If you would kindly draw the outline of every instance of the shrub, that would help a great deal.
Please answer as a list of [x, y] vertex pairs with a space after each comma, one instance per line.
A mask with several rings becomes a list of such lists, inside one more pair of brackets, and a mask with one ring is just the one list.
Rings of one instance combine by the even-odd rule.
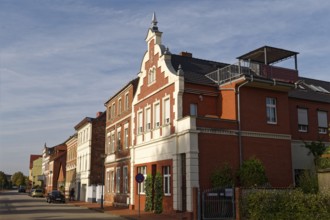
[[330, 194], [305, 194], [300, 190], [254, 190], [249, 192], [246, 196], [242, 198], [242, 213], [245, 218], [250, 219], [257, 220], [261, 219], [284, 220], [282, 219], [289, 220], [312, 220], [316, 219], [323, 220], [329, 219], [330, 213]]
[[151, 174], [148, 174], [146, 179], [144, 180], [145, 182], [145, 194], [146, 198], [145, 203], [145, 209], [146, 213], [148, 211], [152, 211], [152, 190], [153, 178]]
[[238, 172], [238, 174], [240, 181], [241, 185], [245, 187], [254, 187], [261, 186], [265, 185], [268, 181], [263, 164], [262, 165], [261, 161], [256, 158], [251, 158], [248, 160], [244, 161], [241, 167]]
[[317, 193], [318, 191], [318, 181], [317, 174], [314, 172], [307, 170], [305, 170], [300, 176], [298, 180], [299, 184], [299, 188], [305, 193]]
[[211, 184], [213, 188], [219, 187], [222, 188], [231, 187], [234, 185], [234, 181], [233, 172], [230, 166], [226, 163], [221, 167], [215, 170], [211, 175]]
[[162, 205], [163, 193], [162, 175], [159, 173], [157, 173], [155, 177], [154, 188], [155, 193], [154, 200], [154, 212], [158, 214], [162, 213], [163, 209]]

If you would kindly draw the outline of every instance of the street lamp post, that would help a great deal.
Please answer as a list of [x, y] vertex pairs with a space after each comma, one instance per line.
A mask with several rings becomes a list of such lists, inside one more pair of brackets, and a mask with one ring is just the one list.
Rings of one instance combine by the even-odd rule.
[[104, 192], [103, 190], [104, 186], [104, 160], [106, 156], [105, 154], [101, 154], [101, 184], [102, 182], [101, 189], [101, 209], [103, 209], [104, 208], [103, 203], [104, 202], [103, 200], [104, 194], [103, 196]]

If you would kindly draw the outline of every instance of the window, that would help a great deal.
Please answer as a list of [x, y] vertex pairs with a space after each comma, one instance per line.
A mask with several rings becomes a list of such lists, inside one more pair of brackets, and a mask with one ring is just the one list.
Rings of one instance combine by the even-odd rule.
[[118, 114], [120, 115], [122, 111], [122, 99], [119, 99], [118, 102]]
[[117, 151], [120, 151], [121, 147], [121, 133], [119, 130], [117, 133]]
[[116, 111], [115, 107], [115, 103], [113, 103], [112, 106], [112, 111], [111, 115], [112, 113], [112, 118], [115, 117], [115, 109]]
[[110, 171], [107, 171], [106, 173], [106, 177], [105, 190], [108, 192], [110, 192]]
[[274, 124], [278, 123], [277, 122], [276, 111], [276, 99], [274, 98], [266, 98], [266, 103], [267, 119], [267, 123]]
[[106, 139], [107, 149], [107, 153], [106, 151], [107, 154], [111, 153], [111, 136], [109, 133]]
[[107, 116], [108, 120], [112, 119], [111, 118], [111, 107], [108, 107]]
[[[141, 194], [145, 194], [145, 181], [142, 181], [144, 182], [138, 184], [138, 193]], [[144, 180], [146, 180], [147, 175], [146, 170], [146, 166], [140, 166], [142, 167], [138, 167], [138, 171], [136, 172], [143, 174], [144, 176]]]
[[155, 103], [154, 115], [155, 119], [154, 117], [154, 121], [155, 123], [154, 128], [158, 128], [160, 125], [160, 105], [158, 102], [156, 105]]
[[142, 112], [139, 112], [138, 115], [138, 134], [141, 134], [143, 131], [143, 117]]
[[155, 67], [154, 67], [150, 69], [148, 75], [148, 84], [151, 84], [155, 82], [156, 78], [156, 72]]
[[147, 108], [146, 111], [146, 131], [150, 131], [151, 129], [151, 112], [150, 108]]
[[320, 134], [326, 134], [328, 129], [328, 125], [327, 112], [325, 111], [319, 111], [317, 112], [318, 116], [318, 130]]
[[113, 193], [114, 191], [114, 171], [110, 171], [110, 190], [109, 191]]
[[120, 168], [116, 168], [116, 192], [119, 193], [120, 193]]
[[123, 168], [123, 193], [128, 193], [128, 168], [129, 167], [125, 166]]
[[168, 98], [164, 100], [164, 124], [169, 124], [170, 122], [170, 102], [169, 98]]
[[298, 108], [298, 131], [303, 132], [307, 132], [308, 130], [308, 113], [307, 109], [302, 108]]
[[163, 169], [163, 186], [164, 194], [166, 195], [170, 195], [171, 193], [170, 188], [171, 184], [170, 183], [171, 181], [170, 166], [164, 166]]
[[125, 128], [124, 131], [124, 147], [127, 149], [129, 145], [128, 142], [128, 128]]
[[110, 136], [110, 149], [109, 153], [114, 153], [114, 147], [115, 139], [114, 134], [113, 132]]
[[190, 115], [193, 116], [197, 116], [197, 104], [190, 104]]
[[129, 96], [128, 92], [125, 96], [125, 110], [128, 110], [129, 108]]

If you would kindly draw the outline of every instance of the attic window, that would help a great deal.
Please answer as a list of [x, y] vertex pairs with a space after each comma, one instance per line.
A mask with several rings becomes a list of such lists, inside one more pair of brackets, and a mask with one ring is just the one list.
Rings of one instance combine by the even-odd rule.
[[150, 69], [148, 73], [148, 85], [153, 84], [155, 82], [156, 78], [156, 69], [157, 68], [154, 67], [150, 68]]

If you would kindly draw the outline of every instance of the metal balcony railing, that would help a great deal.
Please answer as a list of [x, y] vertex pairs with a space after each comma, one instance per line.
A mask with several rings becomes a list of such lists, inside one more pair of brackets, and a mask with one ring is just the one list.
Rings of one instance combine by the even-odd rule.
[[295, 82], [298, 78], [298, 71], [290, 69], [261, 64], [260, 63], [248, 62], [242, 60], [236, 63], [206, 74], [207, 77], [212, 80], [219, 85], [236, 79], [243, 75], [254, 75], [270, 79], [274, 79], [281, 80], [289, 82]]
[[215, 82], [219, 84], [225, 83], [226, 82], [231, 81], [239, 77], [244, 74], [255, 74], [260, 75], [260, 64], [256, 63], [241, 61], [240, 61], [236, 63], [217, 70], [210, 73], [206, 74], [206, 76]]

